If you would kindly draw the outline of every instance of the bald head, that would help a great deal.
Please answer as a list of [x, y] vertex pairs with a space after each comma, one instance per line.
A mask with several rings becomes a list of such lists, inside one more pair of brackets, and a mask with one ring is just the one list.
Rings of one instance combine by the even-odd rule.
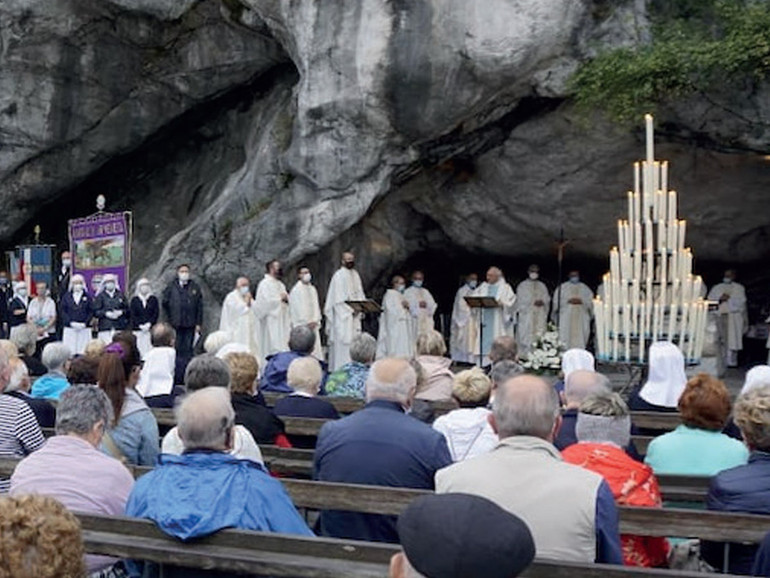
[[414, 370], [406, 359], [387, 358], [375, 362], [371, 367], [366, 383], [366, 389], [367, 401], [384, 400], [396, 402], [406, 407], [410, 405], [415, 392], [417, 378]]
[[558, 397], [553, 387], [541, 378], [529, 375], [525, 375], [512, 378], [499, 387], [494, 400], [494, 410], [491, 424], [501, 439], [514, 436], [531, 436], [552, 441], [560, 423]]
[[235, 420], [235, 415], [231, 403], [229, 390], [221, 387], [205, 387], [186, 396], [178, 407], [176, 413], [179, 435], [183, 442], [186, 449], [207, 449], [225, 451], [230, 448], [232, 431]]
[[502, 270], [495, 266], [489, 268], [486, 274], [486, 281], [491, 284], [495, 284], [501, 279], [502, 275]]
[[576, 370], [569, 373], [565, 382], [564, 396], [565, 400], [565, 404], [569, 409], [578, 408], [583, 401], [590, 396], [607, 393], [611, 391], [610, 383], [607, 377], [599, 373], [588, 370]]

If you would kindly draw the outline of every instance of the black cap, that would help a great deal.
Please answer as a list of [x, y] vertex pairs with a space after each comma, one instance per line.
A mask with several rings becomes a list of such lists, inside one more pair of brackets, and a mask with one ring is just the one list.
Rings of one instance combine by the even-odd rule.
[[426, 578], [466, 578], [470, 577], [499, 578], [511, 578], [519, 575], [534, 560], [535, 548], [533, 538], [526, 524], [518, 517], [506, 511], [487, 499], [467, 494], [457, 494], [424, 495], [411, 502], [399, 518], [398, 531], [402, 547], [411, 566]]

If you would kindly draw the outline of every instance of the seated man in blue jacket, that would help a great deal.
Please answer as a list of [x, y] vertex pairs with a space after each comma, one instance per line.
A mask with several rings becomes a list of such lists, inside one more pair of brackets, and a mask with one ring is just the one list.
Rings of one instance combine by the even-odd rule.
[[[180, 456], [161, 454], [157, 467], [137, 481], [126, 505], [126, 515], [152, 519], [163, 531], [184, 541], [206, 536], [224, 528], [233, 528], [313, 536], [279, 481], [273, 478], [255, 461], [234, 458], [227, 453], [232, 444], [235, 418], [228, 390], [220, 387], [208, 387], [187, 395], [177, 410], [178, 431], [187, 449]], [[218, 575], [206, 571], [197, 573], [187, 569], [179, 569], [178, 573], [166, 572], [165, 576], [193, 577]]]
[[[344, 419], [327, 422], [320, 431], [314, 457], [314, 479], [324, 481], [434, 490], [434, 473], [453, 462], [443, 434], [405, 413], [412, 403], [416, 387], [416, 375], [408, 361], [401, 359], [382, 359], [372, 365], [366, 384], [367, 406]], [[379, 515], [336, 511], [322, 511], [319, 523], [321, 533], [326, 536], [361, 540], [398, 543], [396, 517]]]
[[[291, 329], [288, 343], [289, 351], [280, 352], [268, 357], [263, 376], [260, 381], [260, 391], [291, 393], [295, 390], [287, 384], [287, 372], [292, 361], [304, 357], [311, 356], [315, 346], [316, 334], [308, 325], [299, 325]], [[323, 371], [321, 393], [324, 394], [324, 386], [328, 375], [326, 363], [320, 361]]]

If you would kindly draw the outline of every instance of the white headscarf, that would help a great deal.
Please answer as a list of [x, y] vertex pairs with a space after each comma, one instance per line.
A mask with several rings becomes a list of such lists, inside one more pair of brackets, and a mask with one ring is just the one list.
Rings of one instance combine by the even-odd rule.
[[595, 360], [593, 355], [589, 352], [580, 348], [574, 348], [566, 351], [562, 356], [561, 366], [565, 383], [570, 373], [577, 370], [582, 370], [595, 371]]
[[18, 291], [23, 288], [27, 290], [27, 284], [23, 281], [19, 281], [13, 284], [14, 292], [14, 297], [18, 298], [18, 299], [22, 300], [25, 304], [28, 303], [29, 297], [29, 293], [23, 297], [19, 295]]
[[105, 284], [109, 281], [115, 281], [115, 291], [116, 293], [120, 291], [119, 280], [118, 276], [115, 274], [105, 274], [102, 279], [100, 284], [98, 293], [101, 293], [105, 291]]
[[750, 369], [746, 374], [744, 384], [739, 395], [743, 395], [759, 387], [770, 385], [770, 366], [766, 365], [759, 365]]
[[77, 281], [81, 282], [83, 285], [83, 289], [84, 293], [87, 293], [87, 288], [84, 276], [80, 274], [76, 274], [71, 277], [68, 289], [71, 291], [73, 290], [73, 284]]
[[[153, 295], [152, 286], [148, 278], [142, 278], [138, 280], [135, 289], [135, 296], [139, 298], [145, 305], [149, 298], [149, 297]], [[140, 287], [145, 284], [150, 286], [150, 291], [147, 295], [143, 295], [140, 291]]]
[[655, 342], [650, 346], [649, 355], [649, 372], [647, 381], [639, 392], [639, 396], [649, 404], [670, 408], [676, 408], [687, 381], [684, 357], [680, 349], [671, 342]]

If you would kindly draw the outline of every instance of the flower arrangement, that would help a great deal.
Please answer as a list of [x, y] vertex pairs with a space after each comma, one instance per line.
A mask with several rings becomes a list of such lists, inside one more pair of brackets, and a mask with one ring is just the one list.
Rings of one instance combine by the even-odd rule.
[[521, 365], [526, 369], [532, 372], [540, 374], [549, 373], [557, 373], [561, 368], [561, 359], [566, 347], [564, 343], [560, 340], [558, 329], [553, 323], [549, 323], [546, 332], [534, 341], [528, 354], [521, 359]]

